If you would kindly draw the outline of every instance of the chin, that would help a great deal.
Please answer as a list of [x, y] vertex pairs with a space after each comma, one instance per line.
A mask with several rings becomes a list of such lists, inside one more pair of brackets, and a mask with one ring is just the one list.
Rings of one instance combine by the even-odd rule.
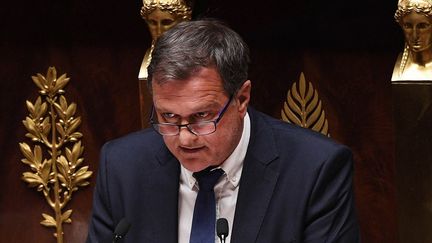
[[192, 172], [197, 172], [203, 170], [209, 166], [206, 164], [193, 164], [189, 163], [185, 162], [187, 163], [182, 163], [183, 166], [188, 170]]
[[187, 159], [183, 158], [181, 159], [179, 159], [179, 160], [183, 167], [192, 172], [195, 172], [200, 171], [208, 167], [209, 166], [207, 163], [203, 163], [203, 160], [201, 159], [196, 158], [190, 159], [191, 158]]

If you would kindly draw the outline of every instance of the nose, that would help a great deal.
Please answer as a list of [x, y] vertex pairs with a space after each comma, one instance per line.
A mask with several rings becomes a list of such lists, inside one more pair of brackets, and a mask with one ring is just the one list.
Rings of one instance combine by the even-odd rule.
[[186, 127], [181, 127], [179, 133], [178, 138], [179, 136], [179, 142], [181, 146], [190, 147], [194, 144], [194, 142], [198, 137], [198, 136], [194, 134]]
[[160, 22], [157, 23], [156, 32], [156, 37], [159, 38], [161, 36], [162, 32], [162, 27]]
[[413, 38], [416, 42], [418, 40], [419, 36], [419, 30], [417, 28], [413, 28]]

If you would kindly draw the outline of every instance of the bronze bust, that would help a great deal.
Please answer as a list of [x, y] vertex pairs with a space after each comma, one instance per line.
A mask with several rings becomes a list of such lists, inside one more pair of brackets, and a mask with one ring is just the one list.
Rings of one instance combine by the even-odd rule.
[[192, 12], [192, 7], [190, 3], [183, 0], [143, 0], [143, 5], [141, 9], [140, 13], [142, 17], [146, 22], [148, 26], [150, 33], [152, 37], [152, 43], [150, 48], [146, 52], [140, 69], [139, 76], [139, 80], [146, 80], [148, 75], [147, 72], [147, 68], [151, 60], [151, 55], [154, 45], [156, 41], [162, 33], [169, 29], [181, 21], [190, 20]]
[[394, 17], [403, 31], [405, 39], [405, 47], [403, 52], [399, 55], [393, 72], [392, 81], [432, 81], [432, 0], [399, 0], [398, 7]]

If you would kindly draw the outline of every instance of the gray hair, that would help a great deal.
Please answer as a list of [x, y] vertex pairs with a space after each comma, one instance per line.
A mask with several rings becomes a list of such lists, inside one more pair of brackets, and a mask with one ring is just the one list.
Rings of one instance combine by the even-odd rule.
[[151, 93], [152, 87], [152, 81], [154, 80], [159, 84], [172, 80], [184, 80], [189, 78], [203, 67], [215, 67], [223, 81], [224, 90], [230, 95], [234, 95], [248, 77], [249, 50], [246, 44], [239, 35], [220, 21], [209, 19], [203, 20], [185, 21], [180, 23], [168, 30], [157, 40], [148, 69], [148, 79], [147, 84]]

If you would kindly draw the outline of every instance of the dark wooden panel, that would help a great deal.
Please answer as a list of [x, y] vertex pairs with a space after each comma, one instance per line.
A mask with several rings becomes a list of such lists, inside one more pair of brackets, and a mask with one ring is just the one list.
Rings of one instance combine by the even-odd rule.
[[432, 165], [432, 154], [431, 150], [432, 128], [432, 113], [431, 109], [432, 99], [432, 85], [430, 82], [426, 83], [421, 83], [412, 81], [404, 84], [393, 83], [392, 87], [394, 104], [393, 108], [394, 112], [396, 145], [396, 178], [398, 206], [399, 232], [401, 242], [419, 243], [432, 241], [432, 234], [430, 230], [432, 224], [431, 211], [432, 193], [431, 195]]

